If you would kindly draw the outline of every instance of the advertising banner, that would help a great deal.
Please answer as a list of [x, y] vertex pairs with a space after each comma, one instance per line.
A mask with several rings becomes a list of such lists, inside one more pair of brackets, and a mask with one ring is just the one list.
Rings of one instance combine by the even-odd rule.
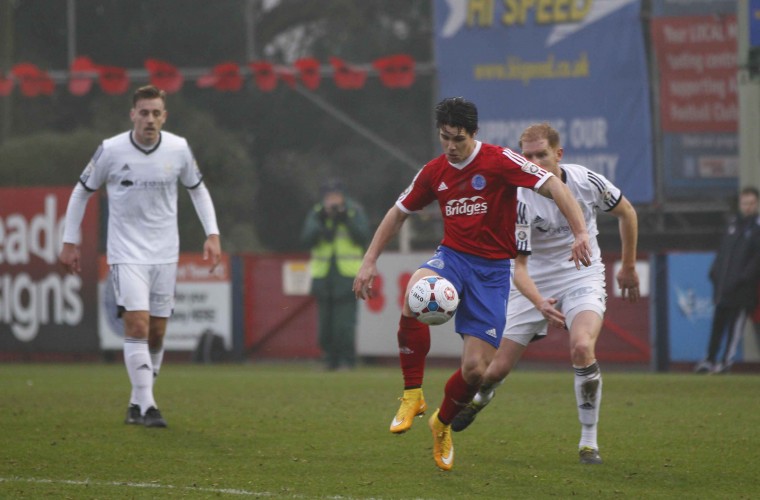
[[[168, 322], [164, 345], [167, 351], [191, 351], [196, 349], [201, 335], [207, 331], [221, 337], [227, 350], [232, 350], [232, 291], [229, 256], [224, 255], [221, 264], [211, 274], [209, 262], [203, 260], [201, 254], [183, 254], [179, 258], [174, 313]], [[101, 257], [99, 269], [99, 326], [100, 348], [104, 350], [121, 350], [123, 346], [124, 332], [122, 320], [118, 318], [113, 289], [105, 257]]]
[[753, 47], [760, 47], [760, 0], [750, 0], [748, 5], [749, 11], [748, 20], [749, 18], [749, 24], [750, 46]]
[[712, 298], [712, 286], [707, 276], [714, 257], [714, 253], [704, 253], [672, 254], [667, 256], [668, 282], [668, 320], [670, 360], [676, 362], [697, 362], [706, 356], [711, 324], [714, 308]]
[[[398, 355], [397, 332], [406, 284], [413, 273], [431, 256], [432, 252], [419, 252], [410, 254], [390, 253], [383, 254], [378, 261], [378, 276], [373, 285], [374, 297], [360, 304], [357, 334], [357, 353], [364, 357], [394, 357]], [[607, 310], [603, 330], [595, 351], [600, 359], [610, 362], [649, 364], [651, 349], [649, 339], [649, 265], [645, 259], [636, 263], [641, 280], [642, 299], [634, 305], [622, 299], [614, 284], [614, 275], [619, 267], [619, 255], [604, 255], [607, 266], [607, 285], [608, 293]], [[525, 360], [544, 362], [569, 362], [570, 351], [567, 332], [551, 329], [546, 339], [533, 343], [523, 356]], [[462, 340], [454, 330], [455, 321], [451, 320], [442, 325], [431, 327], [431, 346], [429, 357], [460, 358], [462, 350]]]
[[98, 199], [91, 200], [83, 221], [81, 251], [82, 272], [76, 275], [66, 274], [58, 262], [66, 208], [72, 187], [0, 188], [0, 353], [77, 353], [98, 352], [96, 290], [98, 230]]
[[[655, 15], [651, 22], [652, 39], [659, 77], [659, 111], [663, 145], [662, 151], [663, 181], [666, 196], [671, 198], [695, 196], [701, 194], [722, 197], [735, 192], [739, 173], [738, 140], [737, 29], [735, 2], [728, 3], [722, 0], [676, 4], [671, 0], [655, 2]], [[702, 12], [708, 2], [714, 8], [710, 13]]]
[[560, 132], [567, 162], [581, 164], [607, 177], [634, 203], [647, 203], [653, 201], [654, 191], [650, 101], [647, 66], [641, 25], [639, 0], [575, 1], [552, 2], [473, 0], [435, 0], [435, 48], [441, 97], [463, 96], [473, 101], [479, 108], [480, 128], [478, 139], [517, 149], [520, 133], [529, 124], [546, 121]]

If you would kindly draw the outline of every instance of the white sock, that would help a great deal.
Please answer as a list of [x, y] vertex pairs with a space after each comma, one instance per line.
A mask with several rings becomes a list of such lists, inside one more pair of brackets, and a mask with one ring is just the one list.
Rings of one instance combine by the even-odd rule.
[[132, 391], [130, 399], [130, 404], [137, 404], [140, 408], [143, 415], [148, 408], [156, 406], [152, 391], [153, 385], [153, 371], [150, 354], [148, 348], [147, 340], [129, 338], [125, 338], [124, 345], [124, 360], [132, 387]]
[[579, 420], [582, 426], [579, 448], [587, 446], [598, 450], [597, 437], [597, 428], [599, 417], [599, 412], [602, 396], [602, 379], [598, 364], [595, 360], [592, 364], [586, 367], [574, 367], [575, 371], [574, 386], [578, 410]]
[[162, 363], [163, 358], [164, 354], [164, 349], [162, 346], [158, 351], [149, 350], [152, 364], [153, 374], [154, 378], [158, 377]]

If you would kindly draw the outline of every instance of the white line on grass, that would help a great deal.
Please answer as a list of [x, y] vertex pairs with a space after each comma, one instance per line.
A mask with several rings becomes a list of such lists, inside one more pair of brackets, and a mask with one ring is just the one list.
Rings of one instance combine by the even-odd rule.
[[18, 482], [38, 484], [55, 484], [78, 485], [113, 486], [133, 488], [150, 488], [200, 492], [235, 495], [262, 497], [276, 496], [269, 492], [257, 492], [245, 490], [225, 488], [213, 488], [165, 485], [153, 483], [109, 482], [86, 480], [65, 480], [15, 477], [0, 477], [0, 482]]
[[[278, 497], [283, 498], [282, 493], [260, 492], [239, 489], [225, 488], [215, 488], [165, 485], [154, 483], [139, 483], [111, 481], [111, 482], [92, 480], [73, 480], [34, 478], [11, 477], [0, 477], [0, 483], [6, 482], [9, 483], [54, 484], [76, 485], [85, 486], [89, 485], [100, 486], [109, 486], [133, 488], [148, 488], [220, 494], [260, 497]], [[347, 497], [338, 495], [334, 496], [322, 497], [334, 500], [350, 500], [355, 497]], [[289, 498], [310, 498], [300, 495], [290, 495]], [[364, 500], [373, 500], [373, 498], [368, 498]]]

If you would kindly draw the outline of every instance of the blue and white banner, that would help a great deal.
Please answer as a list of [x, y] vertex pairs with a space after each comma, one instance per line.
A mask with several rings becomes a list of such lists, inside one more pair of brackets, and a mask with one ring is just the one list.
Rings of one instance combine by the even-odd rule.
[[668, 288], [668, 321], [670, 360], [676, 362], [697, 362], [706, 356], [714, 307], [712, 300], [712, 287], [708, 275], [715, 253], [699, 253], [671, 254], [667, 256]]
[[640, 18], [640, 0], [600, 0], [539, 2], [524, 0], [435, 0], [435, 47], [441, 97], [464, 96], [478, 105], [480, 124], [479, 139], [517, 149], [520, 134], [528, 124], [546, 121], [560, 132], [567, 162], [579, 163], [606, 176], [634, 203], [650, 203], [654, 196], [652, 140], [648, 76]]

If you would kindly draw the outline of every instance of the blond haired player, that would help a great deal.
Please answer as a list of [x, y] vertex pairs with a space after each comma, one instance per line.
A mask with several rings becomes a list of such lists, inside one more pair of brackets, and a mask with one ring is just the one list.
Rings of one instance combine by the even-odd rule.
[[597, 439], [597, 427], [602, 394], [602, 377], [595, 354], [595, 345], [600, 333], [606, 306], [605, 271], [596, 237], [598, 233], [596, 215], [599, 210], [609, 213], [618, 218], [622, 245], [622, 266], [616, 278], [624, 298], [635, 302], [639, 297], [639, 280], [635, 267], [638, 228], [636, 212], [631, 204], [611, 182], [601, 175], [579, 165], [560, 163], [563, 153], [558, 132], [546, 123], [529, 126], [521, 135], [520, 144], [523, 155], [563, 181], [580, 204], [589, 233], [592, 252], [592, 265], [579, 269], [562, 257], [574, 240], [567, 222], [555, 206], [529, 190], [519, 189], [516, 234], [518, 250], [509, 302], [507, 326], [497, 353], [487, 370], [482, 385], [470, 404], [452, 422], [453, 431], [464, 430], [495, 395], [494, 390], [507, 376], [518, 361], [530, 342], [546, 335], [548, 324], [568, 328], [571, 359], [575, 375], [574, 387], [581, 430], [579, 453], [581, 464], [601, 464]]

